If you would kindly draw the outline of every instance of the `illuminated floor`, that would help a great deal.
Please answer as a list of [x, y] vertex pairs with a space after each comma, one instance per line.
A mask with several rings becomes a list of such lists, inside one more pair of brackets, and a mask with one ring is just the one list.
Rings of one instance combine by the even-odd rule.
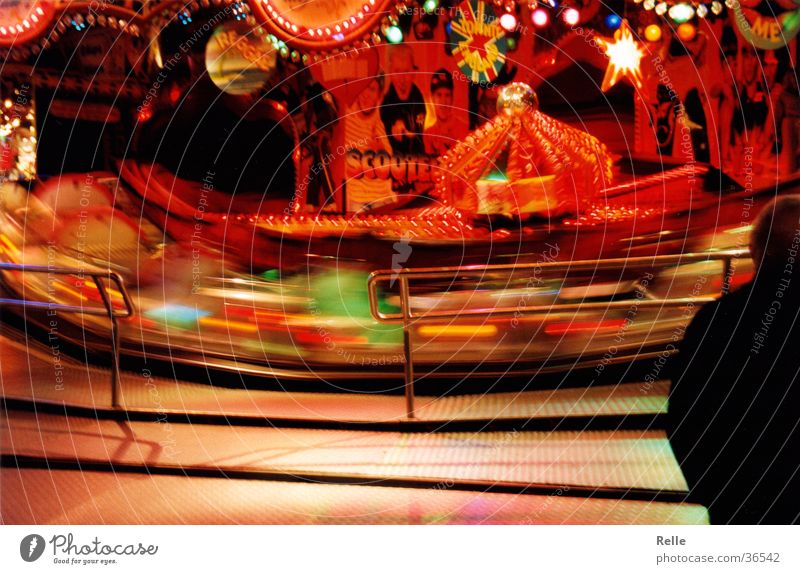
[[[344, 393], [328, 394], [218, 388], [208, 385], [162, 378], [151, 378], [135, 373], [123, 373], [121, 388], [122, 403], [125, 408], [178, 412], [224, 413], [229, 416], [256, 416], [272, 419], [287, 418], [319, 421], [382, 422], [402, 420], [405, 415], [404, 398], [397, 396]], [[637, 383], [580, 388], [440, 397], [417, 397], [416, 419], [424, 421], [481, 420], [642, 415], [654, 415], [666, 412], [668, 382], [664, 381], [647, 386]], [[0, 336], [0, 383], [3, 397], [55, 402], [105, 409], [110, 405], [109, 370], [88, 366], [60, 356], [61, 372], [54, 368], [54, 357], [41, 346], [23, 344]], [[56, 375], [64, 379], [57, 385]]]
[[467, 492], [443, 489], [417, 489], [367, 486], [325, 485], [228, 479], [216, 479], [63, 471], [2, 469], [0, 475], [3, 488], [0, 510], [3, 523], [56, 524], [221, 524], [240, 523], [269, 524], [477, 524], [706, 524], [708, 519], [705, 509], [695, 505], [578, 498], [565, 495], [556, 489], [548, 496]]
[[617, 431], [422, 433], [320, 430], [110, 421], [10, 411], [2, 416], [1, 453], [73, 461], [108, 461], [136, 465], [244, 469], [292, 474], [347, 477], [354, 480], [397, 478], [423, 479], [434, 482], [451, 480], [520, 485], [542, 484], [685, 491], [687, 486], [662, 431]]
[[[654, 523], [707, 523], [707, 513], [701, 506], [653, 501], [662, 491], [682, 493], [687, 488], [664, 434], [658, 430], [568, 430], [549, 432], [514, 430], [487, 431], [482, 421], [475, 432], [407, 432], [408, 426], [393, 430], [339, 430], [240, 425], [233, 420], [226, 424], [164, 423], [164, 411], [201, 411], [304, 420], [352, 421], [399, 421], [403, 414], [402, 397], [234, 390], [127, 374], [122, 385], [126, 407], [144, 410], [136, 421], [36, 412], [36, 401], [107, 407], [109, 402], [108, 372], [63, 359], [63, 388], [56, 385], [53, 361], [41, 347], [28, 354], [24, 346], [0, 337], [0, 381], [4, 398], [26, 399], [23, 409], [0, 412], [0, 452], [3, 456], [1, 518], [6, 523], [261, 523], [265, 524], [352, 523], [362, 524], [453, 523]], [[421, 399], [419, 417], [430, 421], [546, 418], [572, 420], [576, 417], [664, 413], [668, 386], [661, 383], [643, 392], [641, 385]]]

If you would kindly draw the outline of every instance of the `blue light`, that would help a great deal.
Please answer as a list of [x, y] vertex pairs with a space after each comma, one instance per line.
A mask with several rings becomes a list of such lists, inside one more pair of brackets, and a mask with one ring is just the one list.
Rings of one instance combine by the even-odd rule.
[[234, 7], [232, 11], [234, 15], [235, 20], [240, 21], [246, 19], [246, 14], [242, 3], [238, 2], [235, 2], [230, 6]]
[[612, 13], [605, 17], [605, 25], [611, 30], [615, 30], [619, 28], [621, 24], [622, 20], [620, 16], [616, 14]]
[[149, 309], [142, 314], [147, 317], [162, 323], [184, 328], [194, 326], [200, 318], [211, 316], [210, 312], [200, 309], [177, 304], [168, 304], [161, 307]]

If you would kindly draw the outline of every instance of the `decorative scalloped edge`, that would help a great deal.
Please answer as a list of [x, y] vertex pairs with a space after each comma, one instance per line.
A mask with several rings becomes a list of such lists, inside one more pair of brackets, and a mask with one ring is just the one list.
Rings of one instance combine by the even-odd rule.
[[7, 56], [13, 54], [15, 60], [23, 59], [31, 54], [35, 55], [59, 40], [75, 22], [89, 26], [98, 26], [116, 29], [136, 37], [151, 34], [155, 28], [159, 31], [176, 20], [179, 14], [186, 12], [190, 14], [214, 6], [241, 4], [247, 8], [247, 22], [267, 33], [272, 34], [293, 49], [280, 50], [281, 56], [306, 63], [310, 57], [315, 61], [339, 54], [367, 48], [383, 41], [377, 30], [389, 22], [398, 6], [389, 10], [392, 0], [364, 0], [376, 5], [374, 15], [370, 20], [371, 25], [356, 27], [352, 35], [345, 36], [344, 40], [324, 43], [302, 42], [274, 24], [261, 10], [262, 0], [195, 0], [188, 3], [182, 0], [165, 0], [157, 4], [144, 6], [146, 11], [141, 13], [115, 5], [87, 1], [57, 4], [53, 1], [51, 24], [36, 36], [4, 45], [0, 44], [0, 54]]

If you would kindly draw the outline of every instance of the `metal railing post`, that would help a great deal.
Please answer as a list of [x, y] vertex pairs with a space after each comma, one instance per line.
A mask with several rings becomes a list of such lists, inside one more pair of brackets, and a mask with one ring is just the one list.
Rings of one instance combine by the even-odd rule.
[[97, 275], [92, 276], [102, 300], [107, 310], [111, 325], [112, 356], [111, 375], [111, 406], [115, 409], [119, 407], [119, 382], [120, 376], [119, 339], [119, 330], [116, 316], [113, 309], [113, 305], [105, 286], [101, 277]]
[[723, 261], [723, 273], [721, 285], [721, 294], [723, 295], [727, 294], [730, 290], [730, 284], [732, 279], [733, 271], [733, 261], [731, 257], [724, 257], [722, 261]]
[[401, 309], [403, 317], [404, 364], [404, 387], [407, 419], [414, 419], [414, 374], [412, 353], [411, 330], [411, 320], [409, 288], [408, 278], [405, 276], [400, 276], [400, 291]]

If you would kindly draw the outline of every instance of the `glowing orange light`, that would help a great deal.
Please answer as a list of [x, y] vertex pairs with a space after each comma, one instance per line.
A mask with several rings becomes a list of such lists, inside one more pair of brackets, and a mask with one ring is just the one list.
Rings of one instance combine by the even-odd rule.
[[5, 234], [0, 234], [0, 242], [5, 246], [5, 250], [12, 262], [18, 261], [19, 254], [21, 256], [21, 251], [17, 247]]
[[657, 42], [662, 38], [662, 32], [660, 26], [655, 24], [651, 24], [645, 28], [645, 38], [650, 42]]
[[680, 39], [685, 42], [691, 41], [695, 38], [697, 30], [693, 24], [687, 22], [679, 25], [677, 29], [677, 34]]
[[246, 333], [255, 333], [259, 330], [255, 325], [238, 321], [232, 321], [207, 317], [201, 317], [198, 322], [203, 327], [207, 327], [231, 331], [236, 331]]
[[496, 325], [484, 324], [482, 325], [426, 325], [419, 328], [419, 335], [426, 337], [450, 336], [451, 337], [494, 337], [497, 333]]

